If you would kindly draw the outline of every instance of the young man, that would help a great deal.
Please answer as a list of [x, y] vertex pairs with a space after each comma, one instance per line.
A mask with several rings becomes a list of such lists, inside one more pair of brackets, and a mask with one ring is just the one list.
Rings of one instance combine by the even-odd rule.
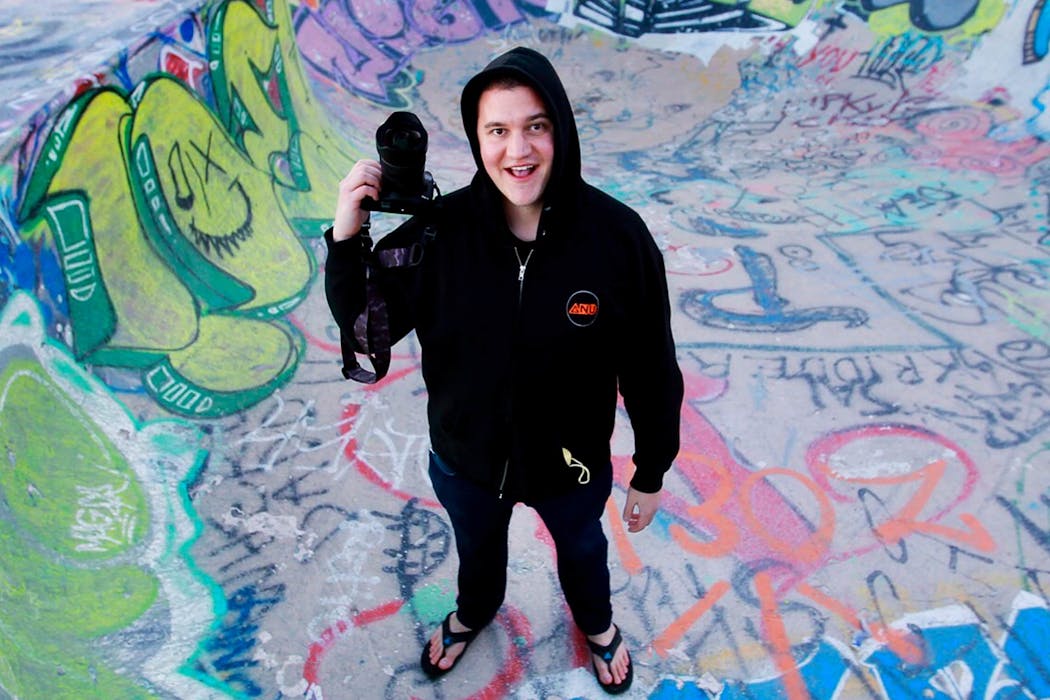
[[[516, 501], [536, 509], [555, 542], [559, 580], [575, 622], [588, 639], [598, 683], [611, 694], [626, 691], [634, 677], [629, 654], [612, 619], [607, 547], [600, 520], [612, 487], [611, 442], [619, 390], [635, 436], [634, 471], [622, 515], [632, 533], [650, 524], [658, 507], [663, 477], [677, 454], [683, 386], [670, 325], [670, 309], [663, 260], [643, 221], [634, 211], [582, 181], [579, 142], [571, 104], [553, 66], [537, 51], [518, 47], [497, 58], [466, 84], [461, 99], [463, 122], [478, 170], [470, 185], [443, 197], [431, 213], [415, 216], [379, 242], [377, 250], [408, 249], [430, 231], [421, 259], [400, 267], [371, 266], [371, 290], [385, 302], [392, 341], [415, 329], [421, 350], [422, 373], [427, 389], [431, 452], [429, 474], [453, 527], [459, 561], [457, 606], [424, 647], [420, 665], [433, 678], [451, 670], [478, 632], [494, 618], [505, 597], [508, 524]], [[359, 233], [369, 216], [360, 206], [364, 197], [380, 198], [381, 165], [362, 159], [341, 183], [333, 228], [327, 234], [326, 292], [335, 319], [347, 339], [366, 305], [365, 262], [376, 259]]]

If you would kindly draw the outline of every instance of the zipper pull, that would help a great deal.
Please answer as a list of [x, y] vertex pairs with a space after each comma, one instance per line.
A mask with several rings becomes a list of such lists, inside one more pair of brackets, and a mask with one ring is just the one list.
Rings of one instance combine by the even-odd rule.
[[519, 265], [519, 272], [518, 279], [519, 283], [523, 281], [527, 265], [532, 255], [533, 250], [529, 250], [524, 260], [522, 258], [516, 246], [514, 249], [515, 256]]

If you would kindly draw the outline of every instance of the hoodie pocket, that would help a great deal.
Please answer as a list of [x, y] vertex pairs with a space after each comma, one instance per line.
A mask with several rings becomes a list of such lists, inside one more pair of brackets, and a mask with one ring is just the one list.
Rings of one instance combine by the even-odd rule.
[[445, 475], [451, 477], [457, 476], [455, 470], [435, 452], [430, 451], [429, 455], [430, 465], [432, 468], [436, 469]]

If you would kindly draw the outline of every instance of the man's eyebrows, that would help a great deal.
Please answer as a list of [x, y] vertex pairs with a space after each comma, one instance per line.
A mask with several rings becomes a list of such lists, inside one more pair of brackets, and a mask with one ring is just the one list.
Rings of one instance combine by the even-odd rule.
[[[524, 123], [533, 123], [539, 121], [552, 121], [547, 112], [540, 112], [525, 118]], [[491, 120], [482, 124], [481, 127], [486, 129], [506, 126], [506, 122], [501, 120]]]

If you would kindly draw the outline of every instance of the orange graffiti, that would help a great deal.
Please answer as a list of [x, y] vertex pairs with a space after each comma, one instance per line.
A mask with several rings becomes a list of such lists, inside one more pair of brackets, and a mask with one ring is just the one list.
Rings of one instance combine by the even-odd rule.
[[922, 482], [920, 487], [904, 507], [888, 521], [875, 529], [876, 535], [885, 540], [895, 543], [914, 532], [921, 532], [950, 539], [986, 553], [996, 550], [996, 544], [988, 532], [973, 515], [966, 513], [959, 514], [959, 518], [968, 529], [953, 528], [928, 521], [918, 520], [919, 514], [932, 496], [946, 469], [947, 463], [943, 460], [936, 460], [925, 467], [904, 477], [897, 477], [897, 483], [904, 483], [918, 480]]
[[606, 509], [614, 542], [619, 552], [621, 564], [630, 575], [640, 574], [644, 569], [640, 556], [629, 541], [620, 515], [618, 505], [611, 496], [606, 503]]
[[[924, 429], [903, 425], [879, 425], [841, 431], [816, 442], [809, 449], [806, 460], [815, 482], [837, 502], [848, 503], [853, 497], [834, 491], [832, 481], [870, 486], [898, 486], [909, 483], [918, 483], [918, 489], [905, 504], [885, 522], [872, 529], [882, 543], [898, 543], [909, 534], [920, 533], [940, 537], [986, 553], [995, 551], [997, 546], [987, 529], [970, 513], [962, 513], [957, 516], [964, 527], [951, 527], [937, 522], [972, 494], [977, 478], [977, 469], [971, 458], [960, 448], [951, 442]], [[957, 495], [946, 505], [924, 517], [920, 517], [924, 509], [929, 510], [929, 504], [935, 493], [944, 496], [940, 487], [949, 466], [945, 459], [938, 459], [913, 472], [878, 476], [858, 476], [840, 473], [831, 467], [830, 454], [859, 438], [902, 437], [925, 440], [944, 447], [964, 471], [963, 483]]]
[[664, 656], [677, 644], [690, 628], [709, 610], [714, 606], [717, 602], [730, 588], [728, 581], [720, 580], [713, 585], [707, 592], [682, 615], [669, 625], [653, 642], [653, 648], [659, 655]]
[[795, 663], [791, 650], [791, 646], [783, 619], [779, 612], [772, 582], [767, 572], [759, 572], [755, 578], [756, 591], [760, 602], [761, 615], [766, 637], [772, 647], [774, 662], [781, 674], [787, 696], [791, 700], [807, 700], [810, 695]]
[[709, 529], [718, 534], [712, 540], [700, 541], [693, 538], [684, 527], [678, 524], [672, 524], [669, 529], [671, 535], [676, 542], [685, 549], [697, 555], [714, 558], [726, 555], [733, 551], [740, 539], [740, 533], [734, 522], [720, 512], [732, 497], [733, 487], [728, 471], [720, 460], [704, 455], [684, 453], [679, 457], [679, 461], [691, 460], [707, 467], [715, 482], [714, 493], [702, 502], [687, 509], [689, 515], [709, 525]]

